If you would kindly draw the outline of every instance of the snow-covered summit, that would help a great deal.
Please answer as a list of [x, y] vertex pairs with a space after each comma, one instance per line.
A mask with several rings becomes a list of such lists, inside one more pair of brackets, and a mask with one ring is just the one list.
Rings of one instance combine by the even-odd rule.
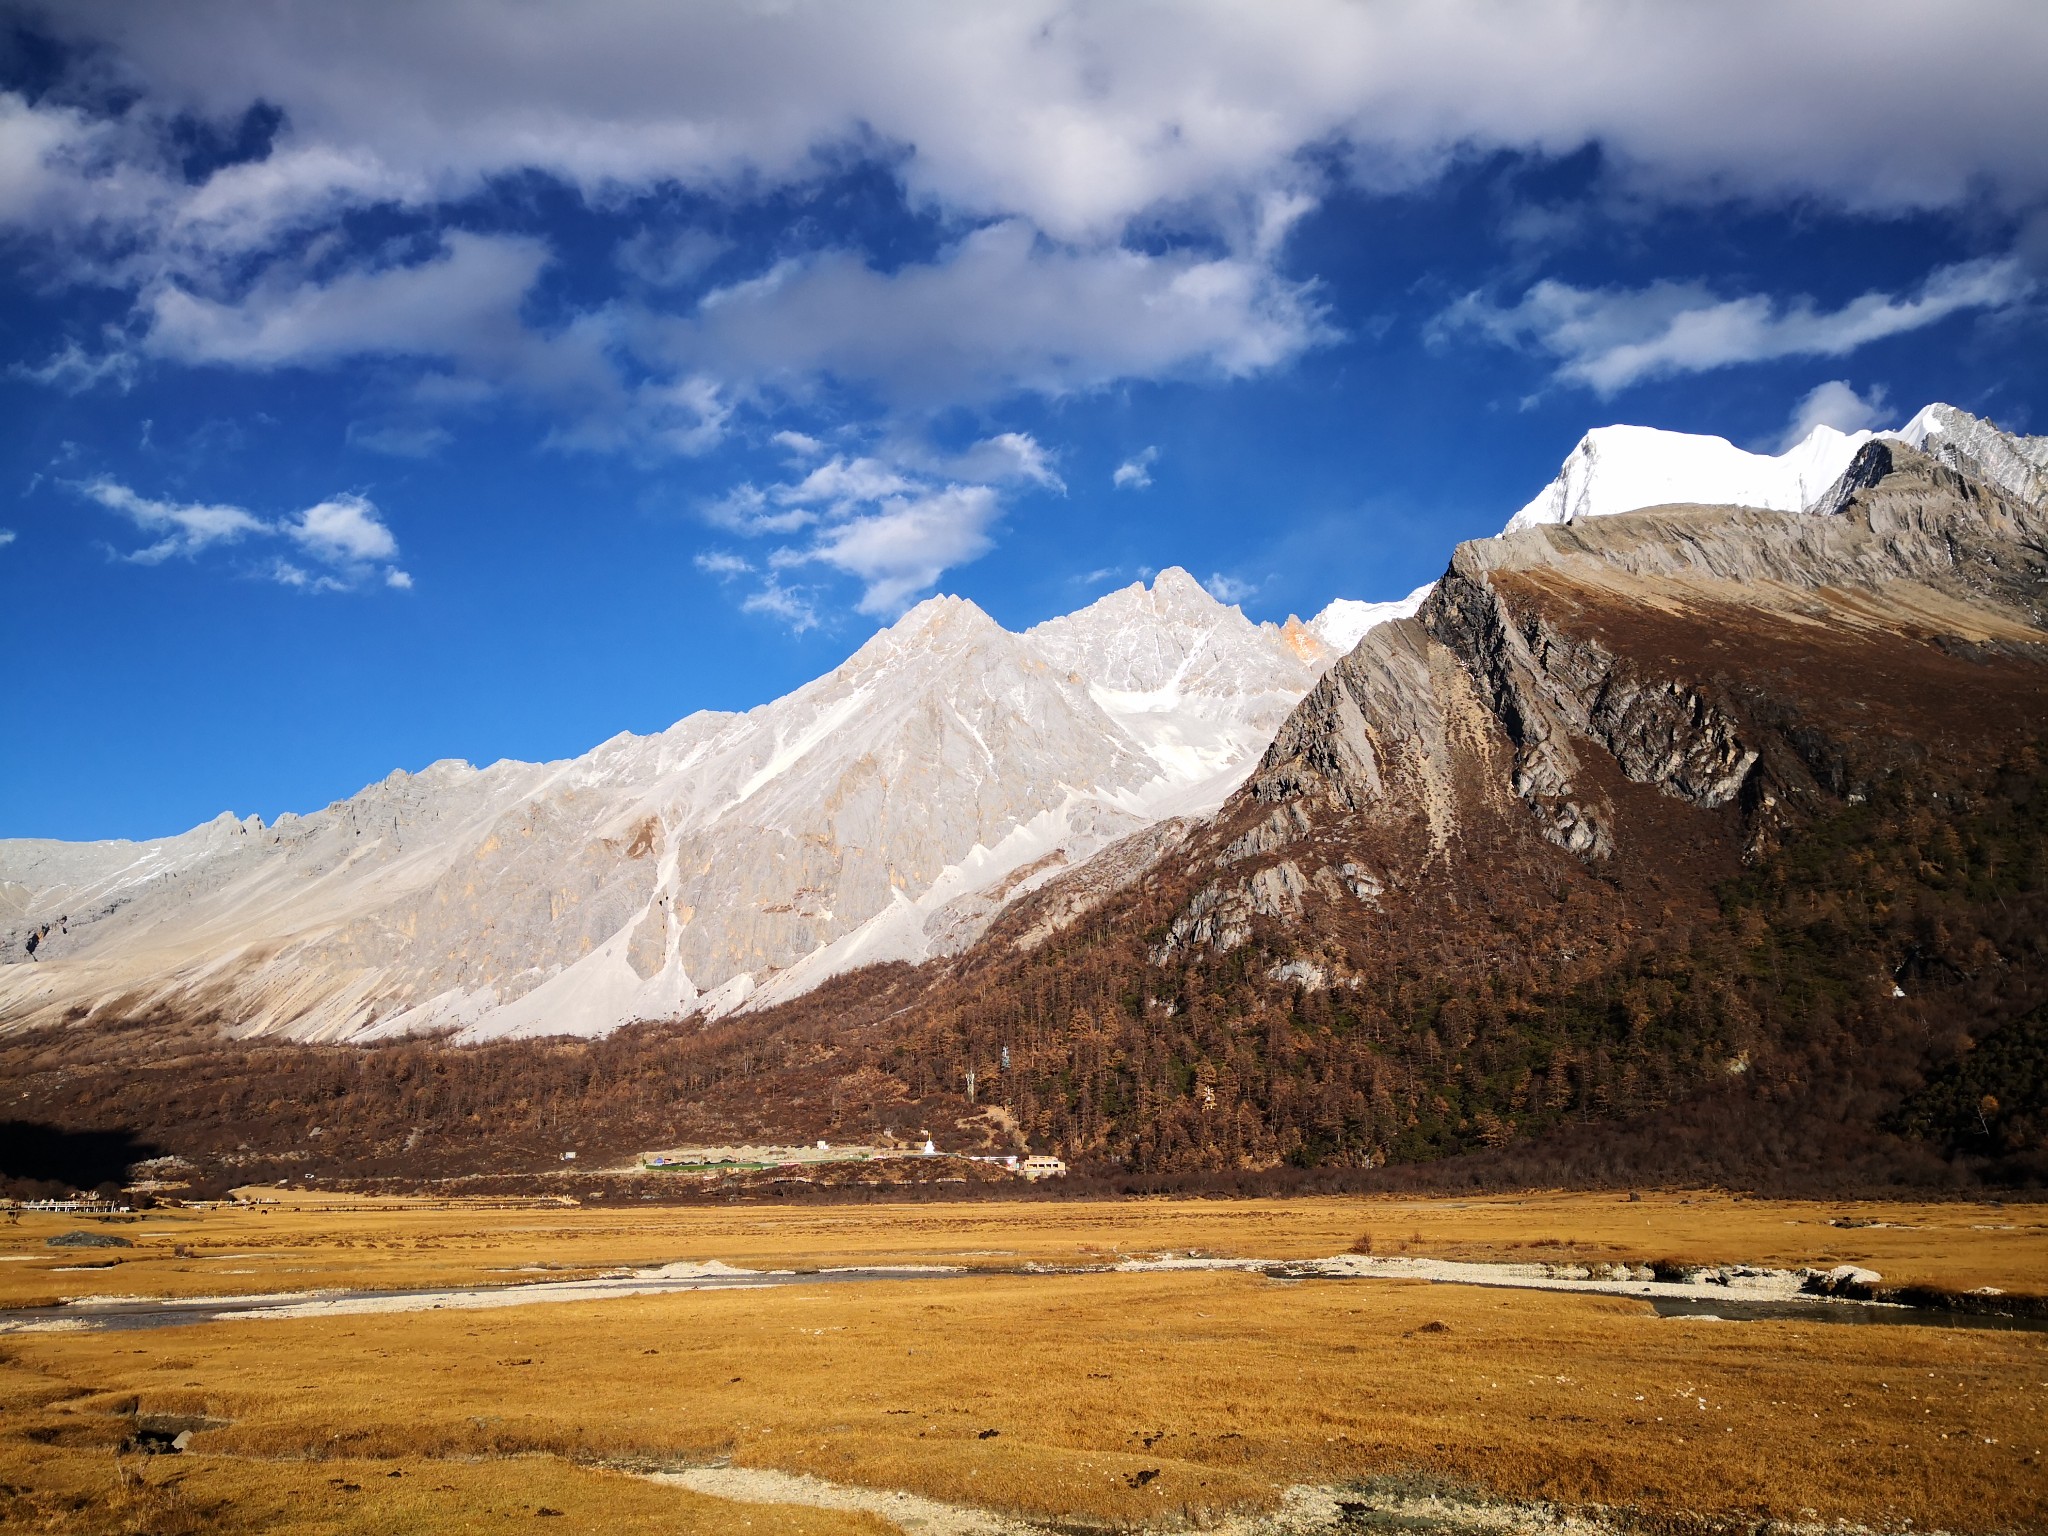
[[1822, 424], [1792, 448], [1776, 455], [1750, 453], [1719, 437], [1620, 425], [1593, 429], [1582, 438], [1550, 485], [1510, 520], [1504, 532], [1673, 504], [1738, 505], [1795, 513], [1816, 509], [1862, 447], [1875, 438], [1897, 441], [1953, 464], [1967, 464], [1972, 472], [2028, 502], [2048, 498], [2048, 437], [2019, 437], [1956, 407], [1938, 401], [1923, 408], [1898, 430], [1846, 433]]
[[1722, 438], [1617, 424], [1592, 430], [1582, 438], [1550, 485], [1509, 520], [1505, 532], [1670, 504], [1739, 505], [1779, 511], [1801, 511], [1818, 501], [1875, 433], [1845, 433], [1822, 424], [1797, 445], [1779, 455], [1750, 453]]
[[1220, 602], [1187, 571], [1171, 566], [1157, 573], [1149, 588], [1141, 581], [1112, 592], [1083, 608], [1032, 627], [1024, 636], [1052, 664], [1088, 678], [1098, 689], [1130, 694], [1229, 697], [1275, 689], [1304, 692], [1314, 679], [1309, 662], [1287, 643], [1278, 627], [1253, 623], [1237, 606]]
[[1372, 629], [1390, 620], [1413, 617], [1436, 585], [1432, 582], [1417, 588], [1403, 598], [1388, 601], [1372, 602], [1350, 599], [1334, 599], [1309, 622], [1308, 628], [1337, 655], [1347, 654]]

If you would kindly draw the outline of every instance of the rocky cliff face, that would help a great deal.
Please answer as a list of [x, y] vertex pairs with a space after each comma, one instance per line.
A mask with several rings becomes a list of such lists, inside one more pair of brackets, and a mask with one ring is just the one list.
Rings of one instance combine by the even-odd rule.
[[1895, 434], [1887, 434], [1950, 467], [1962, 471], [2023, 502], [2038, 504], [2048, 499], [2048, 437], [2030, 437], [2000, 432], [1994, 424], [1943, 403], [1928, 405]]
[[[1867, 442], [1815, 514], [1683, 506], [1526, 529], [1462, 546], [1415, 618], [1380, 626], [1323, 678], [1280, 732], [1251, 781], [1249, 794], [1276, 803], [1303, 796], [1346, 810], [1401, 818], [1445, 800], [1437, 766], [1452, 761], [1447, 722], [1464, 719], [1507, 753], [1507, 789], [1527, 805], [1546, 836], [1574, 853], [1603, 858], [1614, 853], [1612, 805], [1586, 781], [1589, 760], [1684, 803], [1710, 810], [1739, 800], [1762, 839], [1792, 800], [1865, 790], [1833, 729], [1844, 701], [1806, 700], [1795, 726], [1769, 678], [1825, 635], [1847, 644], [1925, 640], [2038, 659], [2048, 631], [2048, 499], [2029, 501], [2006, 490], [1957, 444], [1948, 437], [1944, 463], [1898, 442]], [[1978, 446], [2009, 471], [2008, 438]]]

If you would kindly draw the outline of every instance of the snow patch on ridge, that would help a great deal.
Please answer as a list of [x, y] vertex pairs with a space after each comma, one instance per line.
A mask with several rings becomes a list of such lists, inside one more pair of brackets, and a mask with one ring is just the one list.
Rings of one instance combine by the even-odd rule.
[[1340, 656], [1351, 651], [1368, 632], [1382, 623], [1413, 616], [1434, 589], [1434, 580], [1416, 589], [1403, 598], [1389, 601], [1371, 602], [1352, 599], [1334, 599], [1309, 622], [1308, 628]]
[[856, 713], [872, 691], [864, 686], [855, 690], [820, 713], [818, 717], [792, 739], [785, 742], [778, 731], [774, 751], [767, 762], [742, 785], [732, 804], [742, 804], [767, 784], [785, 773]]

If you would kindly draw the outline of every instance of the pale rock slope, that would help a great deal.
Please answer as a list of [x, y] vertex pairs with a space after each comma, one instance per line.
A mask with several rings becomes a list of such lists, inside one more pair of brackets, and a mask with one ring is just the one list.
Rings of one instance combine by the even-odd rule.
[[[1295, 620], [1284, 627], [1252, 624], [1237, 608], [1216, 602], [1185, 570], [1161, 571], [1150, 588], [1134, 583], [1081, 610], [1006, 638], [1044, 674], [1038, 686], [1071, 692], [1091, 731], [1052, 755], [1073, 767], [1061, 783], [1046, 786], [1031, 798], [1032, 813], [1009, 816], [1000, 836], [979, 839], [968, 852], [879, 906], [865, 920], [766, 978], [753, 1001], [764, 1004], [796, 996], [827, 977], [859, 965], [956, 952], [975, 940], [1002, 906], [1117, 840], [1167, 817], [1209, 815], [1237, 787], [1287, 714], [1337, 654]], [[1009, 742], [984, 768], [993, 777], [1008, 777], [1044, 745]]]
[[[0, 1027], [158, 1014], [216, 1018], [235, 1033], [349, 1040], [454, 1026], [464, 1037], [603, 1032], [634, 1019], [717, 1013], [794, 995], [853, 965], [949, 952], [970, 943], [1009, 899], [1161, 817], [1204, 815], [1223, 802], [1336, 652], [1308, 625], [1255, 625], [1177, 569], [1018, 636], [969, 602], [944, 596], [920, 604], [821, 679], [745, 714], [699, 713], [654, 736], [621, 735], [574, 760], [548, 764], [444, 762], [389, 778], [310, 816], [217, 821], [178, 836], [140, 843], [0, 842]], [[32, 962], [22, 944], [31, 928], [62, 918]]]

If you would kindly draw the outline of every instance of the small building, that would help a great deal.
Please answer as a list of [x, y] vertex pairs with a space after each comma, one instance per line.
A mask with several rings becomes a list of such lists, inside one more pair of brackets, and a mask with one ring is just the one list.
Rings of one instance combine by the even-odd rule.
[[1023, 1159], [1019, 1169], [1026, 1178], [1034, 1180], [1043, 1178], [1064, 1176], [1068, 1170], [1062, 1159], [1048, 1155], [1034, 1155]]

